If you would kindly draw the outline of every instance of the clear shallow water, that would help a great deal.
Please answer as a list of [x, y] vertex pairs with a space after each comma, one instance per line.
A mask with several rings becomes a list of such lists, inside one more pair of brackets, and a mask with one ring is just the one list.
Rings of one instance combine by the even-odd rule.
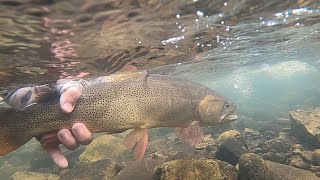
[[[117, 71], [150, 69], [151, 72], [173, 75], [196, 81], [213, 88], [235, 101], [238, 106], [240, 116], [239, 121], [244, 123], [243, 127], [257, 127], [251, 122], [276, 122], [280, 119], [288, 118], [288, 111], [300, 108], [320, 106], [320, 50], [320, 14], [318, 1], [270, 1], [266, 2], [260, 1], [172, 1], [87, 1], [0, 1], [0, 90], [28, 83], [36, 83], [68, 77], [82, 77], [109, 74]], [[33, 155], [40, 151], [36, 143], [26, 151], [13, 153], [0, 159], [1, 170], [6, 178], [19, 169], [28, 169]], [[16, 158], [21, 156], [29, 156], [30, 158]]]

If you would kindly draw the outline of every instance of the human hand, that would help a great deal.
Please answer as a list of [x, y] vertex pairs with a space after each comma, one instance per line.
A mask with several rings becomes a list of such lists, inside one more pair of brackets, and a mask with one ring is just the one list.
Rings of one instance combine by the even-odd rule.
[[[79, 147], [80, 144], [87, 145], [92, 142], [93, 138], [92, 134], [83, 123], [77, 123], [72, 126], [71, 130], [67, 129], [62, 129], [58, 131], [45, 133], [40, 135], [41, 136], [36, 137], [40, 142], [43, 148], [50, 156], [55, 164], [60, 168], [68, 168], [68, 162], [66, 158], [59, 148], [59, 144], [63, 144], [66, 148], [70, 150], [74, 150]], [[75, 105], [81, 95], [82, 86], [76, 83], [64, 82], [62, 83], [58, 83], [57, 87], [61, 95], [60, 98], [60, 106], [62, 110], [66, 113], [72, 112]], [[31, 104], [34, 103], [34, 96], [36, 96], [36, 92], [34, 91], [34, 87], [25, 87], [17, 90], [8, 97], [7, 103], [12, 106], [19, 109]]]
[[[43, 134], [39, 140], [42, 145], [43, 149], [46, 150], [56, 165], [60, 168], [68, 168], [68, 162], [66, 158], [59, 148], [59, 143], [63, 144], [66, 148], [70, 150], [74, 150], [79, 147], [80, 144], [87, 145], [91, 143], [93, 139], [92, 133], [88, 130], [84, 124], [80, 123], [75, 123], [72, 127], [71, 131], [67, 129], [60, 129], [57, 133], [53, 132]], [[73, 109], [77, 101], [81, 95], [81, 88], [78, 84], [69, 85], [66, 83], [61, 87], [60, 92], [62, 93], [60, 97], [60, 104], [61, 108], [64, 112], [68, 113], [72, 112]]]

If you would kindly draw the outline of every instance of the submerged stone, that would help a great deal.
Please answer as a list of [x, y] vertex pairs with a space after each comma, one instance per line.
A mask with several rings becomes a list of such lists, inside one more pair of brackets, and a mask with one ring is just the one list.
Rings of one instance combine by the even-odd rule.
[[297, 155], [293, 155], [290, 159], [290, 161], [289, 165], [291, 165], [291, 166], [303, 169], [305, 169], [309, 170], [311, 166], [306, 162], [301, 157]]
[[45, 173], [34, 172], [22, 171], [18, 171], [12, 175], [11, 178], [13, 180], [57, 180], [60, 178], [57, 175]]
[[269, 160], [275, 162], [281, 163], [285, 162], [286, 158], [286, 156], [285, 155], [281, 153], [268, 152], [263, 154], [262, 153], [262, 158], [265, 160]]
[[287, 180], [298, 179], [302, 180], [306, 179], [311, 180], [319, 180], [319, 177], [316, 176], [316, 174], [310, 171], [305, 170], [282, 164], [263, 160], [259, 155], [252, 153], [248, 153], [241, 156], [239, 162], [239, 180], [257, 180], [255, 179], [264, 180]]
[[273, 162], [269, 161], [266, 161], [267, 166], [270, 173], [270, 176], [273, 177], [274, 180], [290, 180], [294, 179], [298, 180], [320, 180], [320, 178], [314, 173], [310, 171], [293, 167], [291, 166]]
[[260, 156], [253, 153], [249, 153], [242, 155], [239, 160], [239, 172], [238, 179], [241, 180], [253, 180], [257, 179], [262, 180], [267, 180], [269, 175], [268, 172], [267, 166], [265, 162]]
[[177, 179], [190, 180], [196, 179], [202, 180], [233, 180], [237, 179], [237, 171], [235, 167], [225, 162], [218, 160], [208, 160], [210, 159], [202, 160], [198, 160], [192, 159], [186, 160], [174, 160], [167, 162], [160, 166], [156, 167], [153, 173], [153, 180], [175, 180]]
[[299, 138], [302, 143], [306, 143], [314, 145], [312, 146], [320, 147], [320, 108], [311, 108], [309, 109], [302, 109], [290, 112], [290, 120], [292, 129], [295, 136]]
[[122, 139], [111, 135], [102, 135], [94, 140], [91, 144], [88, 145], [83, 153], [79, 156], [80, 161], [85, 162], [93, 162], [104, 159], [110, 159], [117, 160], [122, 157], [125, 153], [127, 149], [126, 148], [122, 143]]
[[229, 130], [224, 132], [216, 139], [216, 140], [220, 142], [222, 142], [228, 139], [233, 138], [240, 136], [241, 136], [241, 133], [235, 130]]
[[215, 155], [215, 158], [229, 163], [233, 165], [236, 165], [241, 155], [244, 154], [248, 152], [248, 148], [246, 142], [244, 138], [239, 132], [234, 130], [230, 130], [223, 133], [216, 139], [220, 143], [217, 151]]
[[60, 176], [60, 180], [77, 180], [79, 179], [83, 180], [102, 179], [106, 180], [109, 179], [113, 179], [124, 167], [121, 165], [109, 159], [103, 159], [105, 160], [101, 160], [91, 163], [81, 163], [74, 166], [74, 168], [66, 172]]
[[320, 163], [320, 149], [317, 149], [313, 151], [312, 158], [312, 162], [314, 165], [318, 165], [319, 167]]
[[304, 160], [308, 162], [312, 162], [313, 160], [313, 152], [311, 151], [302, 151], [301, 155], [300, 155]]
[[163, 164], [163, 160], [160, 159], [162, 158], [159, 158], [155, 159], [147, 159], [144, 161], [136, 161], [129, 163], [126, 164], [125, 168], [120, 171], [116, 176], [114, 179], [115, 180], [131, 180], [129, 179], [138, 180], [153, 180], [152, 173], [153, 173], [153, 169], [158, 165], [159, 165]]

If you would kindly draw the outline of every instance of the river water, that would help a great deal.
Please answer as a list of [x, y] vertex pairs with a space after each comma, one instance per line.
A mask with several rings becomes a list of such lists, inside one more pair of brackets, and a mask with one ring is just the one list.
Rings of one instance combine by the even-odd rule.
[[[288, 111], [302, 108], [320, 106], [320, 2], [316, 0], [283, 1], [271, 0], [219, 0], [215, 1], [205, 0], [131, 0], [127, 1], [107, 0], [73, 0], [69, 1], [49, 0], [42, 1], [38, 0], [0, 0], [0, 91], [31, 83], [43, 83], [63, 78], [86, 77], [109, 74], [120, 71], [150, 70], [150, 72], [177, 76], [199, 82], [215, 89], [236, 102], [240, 115], [239, 126], [256, 128], [264, 121], [271, 122], [288, 118]], [[7, 173], [5, 177], [15, 172], [18, 168]]]

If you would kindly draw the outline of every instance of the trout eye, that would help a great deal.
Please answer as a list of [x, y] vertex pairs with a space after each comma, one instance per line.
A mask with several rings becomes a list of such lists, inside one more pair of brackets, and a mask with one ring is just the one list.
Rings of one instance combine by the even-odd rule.
[[225, 104], [224, 109], [229, 110], [230, 110], [230, 105], [229, 104]]

